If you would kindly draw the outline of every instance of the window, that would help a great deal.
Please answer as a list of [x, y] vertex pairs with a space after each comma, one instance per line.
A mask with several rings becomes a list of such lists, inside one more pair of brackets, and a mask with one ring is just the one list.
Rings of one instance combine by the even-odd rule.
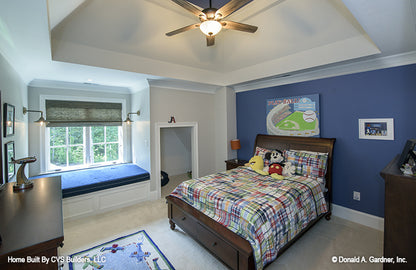
[[122, 154], [122, 130], [120, 126], [93, 126], [91, 127], [51, 127], [47, 128], [48, 147], [47, 160], [47, 171], [75, 168], [121, 162], [123, 161]]

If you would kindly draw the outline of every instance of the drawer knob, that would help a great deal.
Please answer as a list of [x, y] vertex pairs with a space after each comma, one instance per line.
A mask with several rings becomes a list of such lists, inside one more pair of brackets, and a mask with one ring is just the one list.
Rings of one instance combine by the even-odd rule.
[[212, 247], [214, 247], [218, 244], [215, 242], [213, 244], [212, 242]]

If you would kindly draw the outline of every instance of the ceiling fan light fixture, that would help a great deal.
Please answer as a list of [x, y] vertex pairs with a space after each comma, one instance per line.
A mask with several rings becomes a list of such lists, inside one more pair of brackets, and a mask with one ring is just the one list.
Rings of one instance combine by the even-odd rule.
[[202, 22], [200, 26], [200, 29], [205, 35], [210, 36], [214, 36], [220, 32], [222, 28], [222, 24], [217, 21], [213, 20], [209, 20]]

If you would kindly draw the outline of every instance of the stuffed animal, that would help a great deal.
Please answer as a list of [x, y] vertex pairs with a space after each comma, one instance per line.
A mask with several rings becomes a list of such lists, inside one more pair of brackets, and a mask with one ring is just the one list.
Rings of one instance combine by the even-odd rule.
[[267, 173], [273, 177], [273, 178], [278, 179], [280, 180], [284, 178], [283, 175], [283, 165], [284, 157], [282, 152], [281, 151], [276, 149], [266, 153], [264, 158], [268, 160], [270, 165], [263, 168], [263, 170], [269, 172]]
[[[251, 167], [255, 172], [256, 172], [262, 175], [269, 175], [269, 174], [269, 172], [263, 170], [264, 164], [262, 157], [258, 156], [254, 156], [248, 161], [250, 162], [244, 165]], [[280, 173], [280, 175], [276, 173], [271, 173], [273, 174], [270, 174], [271, 177], [276, 179], [281, 180], [284, 178]], [[275, 165], [279, 165], [277, 164], [272, 164]], [[274, 169], [274, 166], [273, 167]]]
[[281, 164], [278, 163], [274, 163], [269, 166], [269, 173], [272, 178], [280, 180], [284, 179], [283, 172], [283, 168]]
[[250, 167], [256, 172], [263, 175], [268, 175], [268, 172], [263, 171], [264, 164], [263, 159], [259, 156], [253, 156], [249, 161], [246, 165], [245, 163], [245, 165]]
[[283, 153], [279, 150], [275, 149], [277, 150], [272, 150], [271, 152], [267, 152], [265, 155], [265, 159], [267, 159], [271, 162], [269, 163], [281, 163], [284, 159]]
[[296, 167], [291, 164], [293, 163], [289, 162], [285, 162], [285, 159], [283, 153], [279, 150], [277, 150], [277, 149], [272, 151], [265, 154], [265, 159], [269, 160], [270, 161], [270, 165], [265, 167], [264, 168], [263, 170], [268, 172], [269, 174], [273, 176], [275, 174], [280, 175], [273, 178], [277, 179], [283, 179], [282, 175], [283, 176], [294, 176]]
[[288, 176], [290, 177], [294, 175], [295, 173], [296, 167], [290, 162], [285, 162], [284, 165], [282, 173], [284, 176]]

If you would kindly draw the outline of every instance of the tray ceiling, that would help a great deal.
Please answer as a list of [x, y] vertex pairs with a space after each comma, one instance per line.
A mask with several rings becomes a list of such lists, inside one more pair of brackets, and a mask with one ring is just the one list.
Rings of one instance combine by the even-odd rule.
[[341, 1], [319, 0], [310, 1], [298, 0], [275, 1], [265, 0], [253, 1], [231, 15], [228, 19], [258, 26], [259, 30], [253, 34], [224, 29], [216, 36], [216, 43], [212, 48], [205, 45], [205, 37], [197, 28], [168, 38], [165, 33], [180, 27], [198, 22], [195, 16], [171, 1], [165, 0], [90, 0], [83, 3], [52, 30], [52, 56], [54, 60], [112, 68], [178, 79], [225, 85], [232, 84], [285, 72], [317, 66], [378, 53], [378, 49]]

